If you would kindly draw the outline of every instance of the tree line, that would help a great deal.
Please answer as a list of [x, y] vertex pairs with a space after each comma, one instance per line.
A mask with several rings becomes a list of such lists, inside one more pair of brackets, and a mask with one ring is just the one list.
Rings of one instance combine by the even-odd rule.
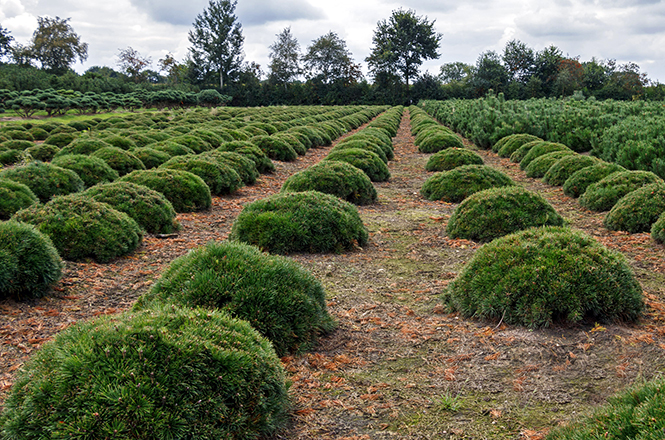
[[155, 63], [131, 47], [119, 50], [116, 68], [95, 65], [80, 76], [71, 69], [73, 64], [87, 60], [88, 48], [71, 26], [68, 19], [40, 17], [30, 44], [24, 46], [14, 41], [10, 31], [0, 26], [0, 89], [19, 91], [37, 89], [120, 94], [140, 91], [176, 90], [191, 94], [210, 88], [232, 98], [231, 104], [240, 106], [279, 105], [406, 104], [425, 99], [478, 98], [490, 92], [502, 93], [509, 99], [570, 96], [628, 100], [644, 99], [663, 100], [665, 89], [661, 84], [652, 84], [635, 63], [620, 65], [613, 60], [581, 62], [578, 58], [565, 55], [554, 45], [537, 52], [518, 40], [509, 41], [501, 54], [491, 50], [480, 54], [475, 66], [459, 62], [442, 64], [438, 74], [420, 73], [424, 60], [438, 59], [442, 35], [434, 30], [434, 23], [410, 10], [396, 9], [388, 19], [379, 21], [373, 35], [371, 53], [365, 60], [369, 68], [369, 78], [365, 77], [344, 40], [333, 30], [314, 40], [303, 50], [289, 27], [282, 30], [270, 48], [269, 63], [265, 71], [256, 63], [244, 59], [242, 25], [235, 14], [236, 0], [209, 0], [208, 5], [196, 18], [187, 37], [191, 45], [187, 57], [179, 61], [170, 53]]

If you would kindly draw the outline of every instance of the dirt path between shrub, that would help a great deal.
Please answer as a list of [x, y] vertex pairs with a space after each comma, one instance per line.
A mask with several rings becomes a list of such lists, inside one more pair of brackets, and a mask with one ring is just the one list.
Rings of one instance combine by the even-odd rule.
[[[519, 166], [488, 152], [479, 151], [486, 163], [505, 171], [519, 183], [544, 195], [573, 226], [584, 230], [608, 246], [626, 253], [642, 284], [649, 306], [646, 318], [634, 325], [596, 325], [592, 322], [533, 331], [496, 322], [475, 322], [444, 313], [437, 298], [479, 246], [475, 242], [447, 239], [444, 228], [456, 205], [422, 199], [418, 190], [429, 174], [423, 169], [428, 156], [416, 152], [406, 112], [394, 144], [396, 157], [389, 165], [393, 176], [389, 182], [376, 184], [380, 202], [359, 209], [370, 232], [370, 242], [364, 249], [340, 255], [292, 255], [323, 282], [329, 295], [329, 309], [340, 325], [311, 353], [282, 359], [289, 373], [294, 411], [291, 427], [275, 439], [409, 439], [474, 438], [539, 439], [550, 428], [585, 413], [631, 383], [661, 375], [665, 370], [665, 247], [655, 244], [647, 234], [611, 233], [602, 227], [602, 215], [585, 211], [559, 189], [525, 177]], [[293, 163], [275, 162], [278, 170], [230, 197], [214, 198], [211, 211], [178, 215], [185, 229], [177, 238], [168, 240], [147, 237], [138, 252], [109, 265], [70, 262], [54, 297], [27, 302], [0, 301], [0, 386], [5, 396], [16, 370], [39, 345], [74, 322], [127, 309], [153, 282], [171, 260], [208, 241], [224, 239], [244, 204], [277, 192], [288, 175], [322, 160], [331, 147], [313, 149]]]

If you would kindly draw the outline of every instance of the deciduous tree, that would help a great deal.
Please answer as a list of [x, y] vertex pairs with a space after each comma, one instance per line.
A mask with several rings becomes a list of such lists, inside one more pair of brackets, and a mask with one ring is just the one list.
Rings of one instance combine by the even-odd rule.
[[73, 29], [69, 23], [70, 18], [62, 19], [56, 16], [55, 18], [43, 17], [38, 17], [38, 27], [33, 34], [31, 48], [31, 52], [35, 59], [39, 61], [43, 68], [57, 74], [61, 74], [68, 70], [77, 58], [82, 62], [86, 60], [88, 56], [88, 44], [81, 41], [80, 37]]
[[286, 27], [281, 33], [277, 34], [277, 40], [269, 47], [271, 51], [269, 55], [270, 59], [269, 67], [270, 71], [269, 76], [271, 82], [278, 84], [285, 84], [294, 80], [301, 74], [301, 70], [299, 62], [300, 54], [300, 46], [296, 38], [292, 35], [290, 27]]
[[313, 41], [311, 45], [307, 48], [307, 52], [303, 58], [309, 78], [316, 78], [325, 84], [330, 84], [339, 80], [350, 83], [358, 81], [362, 78], [362, 74], [360, 70], [360, 66], [353, 62], [352, 55], [348, 49], [345, 41], [334, 32], [330, 32]]
[[0, 61], [7, 55], [11, 55], [11, 44], [14, 39], [10, 34], [10, 31], [0, 26]]
[[139, 83], [145, 80], [146, 69], [151, 65], [151, 58], [142, 56], [139, 52], [131, 47], [127, 47], [126, 49], [120, 49], [118, 56], [118, 65], [125, 74], [131, 78], [134, 82]]

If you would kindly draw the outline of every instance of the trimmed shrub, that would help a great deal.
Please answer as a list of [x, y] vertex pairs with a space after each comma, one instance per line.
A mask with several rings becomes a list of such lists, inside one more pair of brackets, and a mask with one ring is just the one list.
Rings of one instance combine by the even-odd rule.
[[27, 149], [35, 145], [35, 143], [30, 141], [24, 140], [10, 140], [0, 143], [0, 147], [3, 147], [9, 150], [17, 150], [22, 151]]
[[242, 155], [253, 161], [259, 173], [270, 173], [275, 171], [275, 166], [268, 156], [260, 149], [255, 145], [247, 141], [236, 141], [222, 144], [218, 150], [223, 151], [231, 151]]
[[232, 239], [255, 245], [262, 249], [273, 253], [286, 254], [294, 252], [340, 252], [353, 249], [355, 245], [364, 246], [368, 239], [368, 233], [364, 226], [355, 206], [334, 196], [314, 191], [295, 193], [280, 193], [246, 205], [233, 224], [231, 235]]
[[330, 152], [324, 160], [329, 161], [337, 161], [346, 162], [361, 170], [374, 182], [381, 182], [389, 180], [391, 176], [386, 164], [377, 154], [367, 150], [355, 148], [350, 148]]
[[197, 154], [207, 151], [211, 150], [212, 148], [210, 144], [201, 138], [194, 135], [188, 134], [171, 138], [170, 141], [181, 144], [193, 150]]
[[387, 164], [388, 160], [386, 155], [384, 151], [378, 144], [365, 140], [355, 139], [345, 140], [337, 144], [329, 153], [337, 151], [349, 149], [354, 148], [373, 152], [374, 153], [381, 158], [382, 161]]
[[34, 140], [44, 140], [49, 137], [49, 132], [37, 126], [30, 128], [29, 131], [32, 136], [33, 136]]
[[43, 143], [54, 145], [60, 148], [62, 148], [75, 140], [77, 136], [73, 134], [69, 133], [63, 133], [59, 133], [51, 134]]
[[271, 434], [286, 423], [289, 405], [284, 370], [268, 340], [262, 337], [247, 323], [212, 310], [165, 307], [115, 316], [101, 317], [69, 328], [57, 335], [54, 341], [44, 345], [23, 368], [6, 402], [0, 425], [5, 435], [26, 439], [70, 437], [72, 432], [89, 438], [196, 439], [253, 439]]
[[127, 151], [132, 149], [139, 148], [135, 141], [125, 136], [115, 135], [109, 135], [111, 136], [106, 136], [102, 138], [104, 142], [110, 145]]
[[548, 143], [539, 139], [535, 141], [527, 142], [522, 145], [510, 155], [510, 161], [514, 163], [519, 163], [533, 147], [542, 143]]
[[557, 151], [573, 151], [563, 144], [548, 142], [544, 142], [536, 145], [529, 149], [529, 150], [520, 162], [520, 169], [525, 170], [530, 163], [535, 159], [545, 154]]
[[293, 260], [260, 252], [258, 248], [241, 243], [223, 242], [212, 242], [173, 261], [149, 293], [139, 300], [137, 307], [151, 306], [151, 302], [170, 303], [192, 307], [203, 307], [222, 310], [236, 317], [247, 321], [264, 336], [270, 340], [279, 355], [308, 350], [314, 346], [320, 334], [331, 330], [335, 324], [327, 312], [325, 293], [321, 283], [310, 273]]
[[653, 173], [646, 171], [621, 171], [610, 175], [595, 183], [591, 184], [579, 199], [580, 205], [592, 211], [605, 211], [609, 210], [625, 195], [641, 187], [655, 183], [663, 183], [662, 179]]
[[21, 183], [4, 178], [0, 178], [0, 220], [8, 220], [13, 214], [21, 209], [26, 208], [38, 202], [38, 198], [34, 194], [29, 187]]
[[482, 165], [484, 162], [482, 158], [476, 153], [470, 150], [462, 148], [448, 148], [431, 155], [425, 167], [427, 171], [446, 171], [465, 165]]
[[626, 170], [622, 167], [613, 163], [601, 162], [581, 169], [575, 172], [564, 182], [563, 189], [564, 192], [567, 196], [576, 198], [582, 195], [590, 185], [599, 181], [613, 173]]
[[254, 136], [249, 140], [258, 147], [271, 159], [283, 161], [295, 161], [298, 155], [291, 145], [281, 139], [270, 136]]
[[43, 205], [33, 205], [16, 213], [11, 219], [35, 225], [39, 231], [49, 236], [61, 256], [68, 260], [79, 260], [91, 258], [101, 263], [106, 263], [118, 257], [131, 253], [140, 245], [142, 237], [142, 231], [138, 224], [127, 215], [112, 208], [106, 204], [98, 202], [78, 194], [54, 197], [50, 202]]
[[562, 150], [560, 151], [553, 151], [553, 152], [544, 154], [532, 160], [525, 169], [526, 176], [532, 178], [542, 178], [547, 172], [556, 162], [565, 157], [579, 154], [569, 150]]
[[470, 195], [480, 191], [492, 188], [514, 185], [513, 181], [506, 175], [500, 171], [485, 165], [465, 165], [451, 170], [437, 173], [428, 178], [423, 185], [421, 189], [421, 194], [426, 198], [430, 200], [441, 200], [452, 203], [459, 203]]
[[649, 382], [642, 382], [615, 396], [611, 396], [606, 404], [594, 410], [593, 414], [562, 427], [556, 428], [549, 433], [547, 440], [554, 440], [613, 439], [618, 440], [636, 439], [647, 440], [657, 440], [662, 438], [665, 431], [665, 381], [661, 378]]
[[136, 170], [146, 170], [145, 166], [138, 157], [128, 151], [126, 151], [117, 147], [106, 147], [98, 150], [91, 154], [92, 157], [96, 157], [103, 160], [113, 169], [117, 171], [120, 176], [123, 176]]
[[129, 182], [116, 182], [94, 186], [85, 191], [83, 195], [91, 198], [96, 201], [108, 204], [115, 209], [128, 215], [133, 219], [146, 231], [153, 234], [168, 234], [180, 230], [180, 225], [176, 218], [176, 213], [172, 205], [163, 194], [145, 186]]
[[177, 156], [170, 159], [159, 168], [187, 171], [195, 174], [200, 177], [210, 189], [212, 195], [230, 194], [244, 185], [238, 173], [229, 166], [219, 162], [213, 158], [200, 155], [195, 155], [191, 156]]
[[298, 138], [298, 137], [293, 134], [283, 132], [279, 132], [271, 136], [284, 141], [290, 145], [294, 150], [297, 154], [301, 156], [306, 154], [307, 150], [305, 146]]
[[198, 211], [210, 208], [211, 204], [211, 196], [210, 189], [200, 177], [190, 172], [171, 169], [161, 169], [156, 169], [141, 171], [135, 171], [119, 179], [119, 181], [126, 182], [130, 182], [146, 186], [163, 194], [171, 203], [176, 212], [180, 213]]
[[446, 127], [440, 125], [433, 120], [428, 120], [432, 122], [425, 126], [421, 125], [422, 128], [416, 131], [414, 142], [415, 146], [419, 146], [426, 138], [437, 135], [444, 134], [454, 135], [455, 133], [451, 130]]
[[20, 162], [25, 159], [25, 152], [18, 150], [7, 150], [3, 151], [0, 151], [0, 165], [12, 165]]
[[391, 138], [382, 130], [375, 128], [366, 128], [361, 131], [351, 135], [343, 140], [367, 140], [378, 145], [384, 152], [388, 160], [394, 160], [394, 150]]
[[29, 131], [21, 130], [9, 130], [4, 132], [4, 136], [11, 138], [9, 139], [27, 141], [33, 142], [35, 140], [34, 138]]
[[0, 178], [10, 179], [28, 186], [43, 204], [53, 197], [59, 195], [63, 195], [82, 191], [85, 187], [83, 180], [73, 171], [56, 166], [48, 163], [38, 162], [33, 162], [26, 165], [19, 166], [12, 169], [7, 169], [0, 171]]
[[652, 226], [651, 231], [651, 235], [653, 239], [657, 242], [661, 243], [665, 243], [665, 211]]
[[151, 144], [150, 148], [167, 153], [172, 157], [191, 154], [195, 154], [194, 150], [183, 145], [175, 142], [166, 141], [162, 142]]
[[445, 133], [437, 133], [423, 139], [418, 147], [418, 151], [422, 153], [433, 153], [450, 148], [464, 148], [463, 142], [461, 140], [457, 135]]
[[642, 290], [625, 258], [620, 254], [611, 251], [592, 238], [578, 231], [560, 227], [544, 227], [530, 229], [496, 239], [480, 248], [445, 292], [443, 298], [450, 308], [460, 312], [463, 316], [484, 319], [501, 319], [508, 324], [523, 325], [531, 328], [548, 326], [557, 321], [579, 322], [586, 317], [603, 322], [620, 320], [633, 321], [639, 318], [644, 309]]
[[490, 241], [499, 237], [535, 226], [564, 226], [564, 220], [546, 200], [538, 194], [518, 186], [509, 186], [484, 190], [471, 195], [467, 198], [456, 208], [447, 225], [447, 234], [452, 238], [461, 238], [479, 241]]
[[62, 156], [67, 155], [78, 154], [89, 155], [103, 148], [109, 147], [113, 146], [103, 140], [94, 138], [79, 138], [62, 148], [56, 156]]
[[318, 130], [316, 130], [312, 127], [308, 126], [300, 126], [289, 129], [289, 132], [295, 132], [300, 133], [306, 136], [309, 140], [310, 144], [310, 148], [321, 146], [325, 144], [325, 139], [320, 135]]
[[255, 183], [260, 174], [259, 173], [254, 162], [249, 158], [239, 153], [221, 150], [217, 149], [203, 154], [201, 156], [211, 158], [217, 162], [229, 167], [236, 171], [245, 185], [251, 185]]
[[536, 141], [543, 141], [542, 139], [536, 136], [528, 134], [515, 134], [502, 138], [501, 143], [505, 138], [505, 142], [502, 145], [498, 146], [500, 144], [498, 143], [494, 145], [499, 147], [497, 149], [493, 148], [493, 151], [497, 153], [499, 157], [508, 158], [516, 151], [525, 144]]
[[11, 296], [41, 297], [48, 293], [50, 287], [61, 278], [63, 266], [61, 259], [49, 238], [41, 233], [32, 225], [12, 221], [0, 222], [0, 298], [4, 299]]
[[119, 178], [119, 174], [113, 169], [103, 160], [96, 157], [79, 154], [73, 154], [56, 157], [51, 164], [76, 172], [83, 181], [86, 187], [90, 187], [100, 183], [106, 183], [111, 182]]
[[611, 230], [624, 231], [632, 233], [645, 232], [649, 232], [654, 224], [665, 210], [665, 183], [659, 182], [639, 188], [627, 194], [618, 201], [604, 218], [604, 226]]
[[554, 186], [562, 186], [569, 177], [577, 171], [583, 168], [597, 164], [599, 159], [589, 156], [576, 154], [566, 156], [560, 159], [549, 168], [543, 179], [544, 182]]
[[146, 169], [150, 169], [158, 167], [170, 159], [171, 155], [163, 151], [156, 150], [150, 147], [146, 147], [142, 148], [138, 148], [131, 151], [144, 165]]
[[51, 161], [56, 154], [62, 149], [54, 145], [42, 143], [43, 144], [37, 144], [25, 150], [32, 158], [38, 161], [47, 162]]
[[358, 205], [364, 205], [376, 202], [378, 196], [376, 190], [368, 176], [361, 170], [348, 163], [340, 161], [321, 161], [321, 162], [291, 176], [283, 184], [281, 192], [294, 192], [317, 191], [336, 196], [343, 200]]

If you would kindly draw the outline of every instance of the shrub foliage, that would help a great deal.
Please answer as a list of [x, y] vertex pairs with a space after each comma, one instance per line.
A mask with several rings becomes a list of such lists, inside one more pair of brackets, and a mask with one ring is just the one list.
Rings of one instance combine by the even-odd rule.
[[426, 198], [430, 200], [441, 200], [452, 203], [459, 203], [470, 195], [483, 190], [498, 187], [514, 185], [513, 181], [504, 173], [488, 166], [482, 165], [465, 165], [451, 170], [437, 173], [428, 178], [424, 183], [421, 189], [421, 194]]
[[84, 183], [80, 177], [73, 171], [56, 166], [48, 163], [38, 162], [33, 162], [26, 165], [0, 171], [0, 178], [10, 179], [28, 186], [41, 202], [46, 202], [54, 196], [68, 194], [78, 192], [84, 190]]
[[483, 165], [483, 159], [476, 153], [470, 150], [462, 148], [449, 148], [431, 155], [425, 167], [427, 171], [447, 171], [460, 166], [467, 165]]
[[624, 171], [612, 174], [595, 183], [591, 184], [579, 199], [580, 205], [593, 211], [605, 211], [609, 210], [625, 195], [641, 187], [654, 183], [664, 182], [662, 179], [653, 173], [646, 171]]
[[563, 188], [564, 194], [576, 198], [582, 195], [590, 185], [599, 181], [611, 174], [620, 171], [625, 171], [625, 169], [617, 164], [602, 162], [581, 169], [573, 173], [564, 183]]
[[661, 182], [644, 186], [627, 194], [616, 203], [604, 218], [604, 223], [605, 227], [611, 230], [626, 231], [631, 233], [648, 232], [651, 230], [652, 226], [665, 211], [665, 183]]
[[38, 202], [38, 199], [30, 189], [30, 188], [23, 184], [9, 179], [0, 178], [0, 220], [8, 220], [13, 214], [21, 209], [26, 208], [33, 204]]

